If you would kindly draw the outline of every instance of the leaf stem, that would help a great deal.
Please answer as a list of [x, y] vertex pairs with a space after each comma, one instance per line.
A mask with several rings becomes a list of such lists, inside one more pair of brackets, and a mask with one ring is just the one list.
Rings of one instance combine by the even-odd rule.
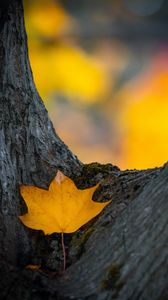
[[65, 271], [66, 267], [66, 254], [64, 240], [64, 234], [62, 231], [61, 236], [61, 242], [63, 254], [63, 273]]

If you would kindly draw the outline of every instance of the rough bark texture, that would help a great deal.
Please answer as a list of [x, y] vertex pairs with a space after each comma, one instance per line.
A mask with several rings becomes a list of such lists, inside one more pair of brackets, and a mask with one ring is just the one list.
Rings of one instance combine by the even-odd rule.
[[[8, 0], [0, 3], [0, 118], [0, 279], [0, 298], [9, 300], [18, 299], [31, 299], [36, 300], [45, 299], [97, 299], [101, 300], [110, 299], [132, 300], [141, 299], [164, 300], [168, 299], [168, 248], [168, 213], [168, 164], [162, 168], [137, 171], [122, 171], [110, 164], [104, 165], [97, 164], [83, 165], [69, 150], [55, 133], [46, 111], [35, 88], [28, 59], [26, 38], [23, 19], [23, 12], [21, 0]], [[18, 222], [18, 215], [27, 210], [19, 194], [19, 185], [23, 183], [47, 188], [58, 168], [73, 179], [78, 187], [85, 188], [100, 182], [100, 186], [95, 193], [93, 199], [100, 201], [112, 200], [111, 204], [97, 217], [75, 233], [65, 235], [65, 243], [67, 259], [67, 269], [62, 275], [61, 271], [63, 264], [60, 237], [59, 233], [46, 237], [41, 231], [29, 230]], [[42, 265], [39, 270], [25, 269], [26, 265], [34, 263]]]
[[22, 259], [30, 249], [26, 231], [20, 224], [17, 218], [21, 209], [20, 205], [21, 201], [19, 194], [19, 184], [25, 184], [36, 185], [40, 187], [47, 188], [49, 184], [55, 175], [58, 168], [71, 177], [80, 173], [82, 164], [78, 160], [68, 149], [55, 133], [45, 108], [38, 94], [34, 84], [28, 58], [27, 44], [25, 31], [24, 27], [23, 12], [21, 0], [10, 0], [1, 4], [0, 35], [0, 174], [1, 212], [0, 218], [1, 222], [1, 233], [0, 256], [14, 264], [18, 264], [18, 260]]

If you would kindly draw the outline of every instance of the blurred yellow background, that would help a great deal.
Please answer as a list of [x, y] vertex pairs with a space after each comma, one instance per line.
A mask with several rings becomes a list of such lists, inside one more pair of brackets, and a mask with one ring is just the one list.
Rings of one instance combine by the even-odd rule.
[[52, 0], [24, 0], [26, 29], [28, 36], [29, 54], [34, 77], [38, 90], [48, 110], [57, 133], [77, 156], [85, 163], [96, 161], [103, 163], [110, 162], [117, 165], [121, 168], [146, 168], [160, 166], [168, 160], [168, 42], [167, 38], [168, 22], [168, 4], [161, 0], [146, 1], [142, 0], [64, 0], [60, 1]]

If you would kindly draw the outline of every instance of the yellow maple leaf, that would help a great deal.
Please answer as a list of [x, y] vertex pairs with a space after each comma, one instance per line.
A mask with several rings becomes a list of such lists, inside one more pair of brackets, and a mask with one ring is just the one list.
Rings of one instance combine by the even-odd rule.
[[28, 207], [28, 213], [20, 217], [21, 221], [28, 227], [39, 230], [43, 230], [45, 234], [50, 234], [54, 232], [61, 233], [70, 233], [75, 231], [94, 217], [99, 214], [102, 210], [110, 201], [103, 203], [97, 203], [92, 200], [92, 196], [97, 187], [97, 185], [91, 188], [83, 190], [79, 190], [75, 185], [71, 179], [65, 176], [61, 176], [59, 172], [55, 179], [52, 182], [50, 186], [48, 191], [37, 187], [31, 186], [21, 186], [20, 189], [21, 194], [25, 201]]

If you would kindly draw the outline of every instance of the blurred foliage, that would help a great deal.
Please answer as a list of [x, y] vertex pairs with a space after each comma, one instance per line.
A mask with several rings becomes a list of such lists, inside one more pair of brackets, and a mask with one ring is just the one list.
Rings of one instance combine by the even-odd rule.
[[75, 21], [66, 13], [58, 2], [45, 0], [37, 0], [26, 3], [26, 23], [29, 39], [29, 50], [31, 63], [36, 84], [39, 92], [46, 102], [51, 93], [59, 92], [64, 94], [72, 100], [76, 98], [81, 101], [91, 103], [101, 99], [108, 88], [108, 77], [100, 62], [90, 55], [86, 53], [78, 46], [70, 40], [67, 41], [60, 38], [60, 34], [67, 33], [75, 26]]
[[69, 15], [65, 13], [64, 9], [62, 7], [59, 3], [55, 1], [41, 0], [37, 0], [33, 1], [31, 0], [29, 1], [25, 1], [25, 9], [26, 15], [25, 13], [26, 21], [26, 26], [31, 40], [32, 40], [34, 36], [36, 39], [40, 38], [51, 39], [56, 37], [62, 33], [67, 31], [70, 25], [71, 28], [72, 21], [73, 22]]
[[167, 159], [168, 147], [167, 143], [168, 133], [168, 63], [167, 40], [168, 18], [168, 1], [157, 0], [153, 1], [144, 1], [136, 0], [137, 5], [129, 0], [64, 0], [60, 1], [54, 0], [25, 0], [25, 16], [29, 47], [29, 52], [34, 78], [39, 92], [47, 106], [54, 125], [59, 135], [79, 157], [84, 162], [98, 161], [103, 163], [110, 162], [118, 165], [122, 168], [146, 168], [162, 165]]
[[168, 54], [164, 51], [159, 55], [155, 56], [145, 72], [137, 80], [133, 82], [122, 91], [122, 113], [120, 121], [124, 129], [125, 129], [123, 141], [123, 145], [125, 161], [125, 165], [131, 168], [137, 167], [138, 168], [143, 168], [157, 166], [165, 163], [168, 159], [168, 80]]
[[36, 47], [30, 43], [30, 57], [34, 75], [36, 84], [39, 91], [42, 97], [47, 101], [47, 97], [52, 93], [56, 91], [65, 95], [70, 99], [75, 101], [76, 96], [79, 101], [91, 103], [101, 99], [101, 98], [105, 93], [107, 89], [108, 85], [108, 80], [107, 76], [105, 72], [101, 66], [95, 60], [85, 53], [78, 47], [66, 44], [67, 43], [59, 43], [59, 45], [51, 45], [46, 48], [40, 46]]

